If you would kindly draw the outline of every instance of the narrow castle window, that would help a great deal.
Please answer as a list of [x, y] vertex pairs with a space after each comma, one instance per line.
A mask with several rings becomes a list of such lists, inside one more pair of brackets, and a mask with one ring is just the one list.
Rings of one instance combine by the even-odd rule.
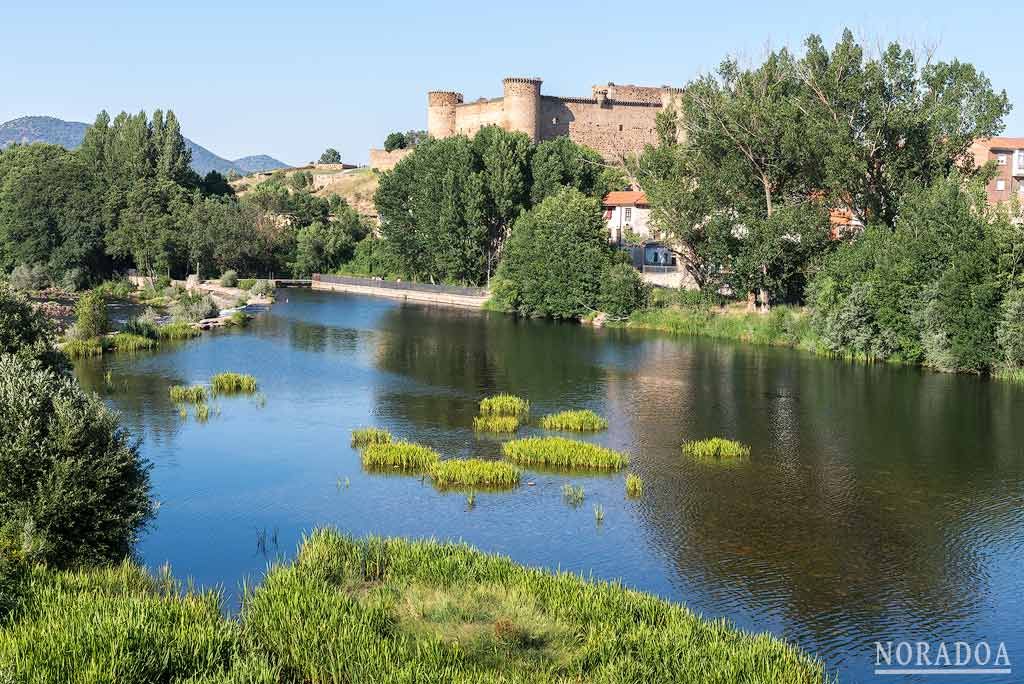
[[620, 132], [623, 131], [623, 125], [621, 124], [620, 123], [618, 129]]

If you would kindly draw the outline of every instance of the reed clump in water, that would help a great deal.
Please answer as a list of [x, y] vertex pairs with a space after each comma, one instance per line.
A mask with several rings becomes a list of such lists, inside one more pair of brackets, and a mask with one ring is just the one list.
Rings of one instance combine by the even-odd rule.
[[133, 352], [145, 350], [151, 350], [157, 346], [157, 340], [146, 336], [125, 332], [120, 332], [112, 336], [110, 343], [113, 349], [120, 352]]
[[520, 422], [517, 416], [480, 415], [474, 418], [474, 430], [481, 432], [508, 433], [513, 433], [518, 429]]
[[563, 485], [562, 490], [563, 498], [571, 505], [575, 507], [580, 505], [583, 503], [585, 496], [585, 492], [583, 486], [575, 486], [569, 483]]
[[626, 475], [625, 485], [625, 489], [627, 497], [632, 498], [638, 498], [643, 495], [644, 485], [643, 480], [637, 475], [631, 473]]
[[618, 470], [628, 465], [628, 457], [620, 452], [590, 443], [558, 437], [532, 437], [505, 442], [502, 446], [504, 456], [521, 465], [535, 465], [559, 468], [603, 470]]
[[682, 446], [683, 453], [697, 460], [710, 463], [736, 462], [749, 458], [751, 451], [749, 446], [733, 440], [717, 437], [686, 442]]
[[524, 419], [529, 415], [529, 402], [523, 398], [513, 395], [504, 393], [482, 399], [479, 405], [479, 412], [481, 416], [512, 416]]
[[422, 445], [403, 441], [396, 442], [371, 444], [362, 451], [362, 462], [364, 467], [374, 469], [395, 469], [412, 472], [419, 472], [428, 473], [440, 460], [440, 455], [434, 450]]
[[166, 324], [160, 325], [156, 328], [156, 332], [160, 340], [179, 340], [190, 339], [198, 336], [202, 333], [195, 325], [186, 321], [174, 321]]
[[242, 374], [230, 372], [225, 372], [214, 375], [211, 379], [211, 383], [212, 391], [216, 394], [226, 395], [235, 394], [251, 394], [256, 392], [258, 385], [256, 379], [251, 375]]
[[540, 423], [541, 427], [548, 430], [587, 432], [606, 430], [608, 426], [607, 420], [590, 410], [568, 410], [557, 413], [547, 415], [541, 418]]
[[208, 397], [206, 387], [199, 385], [186, 386], [182, 385], [174, 385], [169, 388], [169, 395], [172, 402], [177, 403], [188, 403], [199, 404], [205, 402]]
[[375, 444], [387, 444], [393, 441], [391, 434], [385, 430], [373, 427], [359, 428], [352, 431], [351, 446], [360, 448]]
[[89, 338], [87, 339], [72, 339], [64, 342], [61, 348], [64, 353], [71, 359], [84, 358], [102, 355], [104, 351], [103, 344], [100, 338]]
[[512, 488], [519, 484], [520, 470], [507, 462], [478, 459], [451, 459], [438, 462], [431, 468], [430, 475], [435, 485], [440, 488], [467, 487]]

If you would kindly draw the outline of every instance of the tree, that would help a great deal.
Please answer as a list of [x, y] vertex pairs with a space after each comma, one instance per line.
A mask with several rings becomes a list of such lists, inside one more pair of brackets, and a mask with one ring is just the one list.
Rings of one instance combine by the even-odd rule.
[[397, 149], [404, 149], [408, 146], [408, 142], [404, 133], [400, 132], [392, 132], [386, 137], [384, 145], [387, 152], [393, 151]]
[[531, 163], [532, 186], [530, 193], [531, 202], [537, 206], [544, 198], [557, 193], [565, 186], [574, 187], [585, 194], [599, 198], [604, 196], [608, 190], [602, 182], [602, 173], [606, 166], [600, 154], [593, 150], [576, 144], [565, 135], [539, 143], [532, 156]]
[[154, 512], [150, 497], [149, 466], [140, 456], [137, 445], [118, 423], [117, 414], [108, 408], [97, 395], [83, 392], [71, 377], [55, 373], [39, 362], [12, 353], [0, 355], [0, 473], [0, 555], [65, 567], [98, 562], [115, 562], [128, 556], [140, 532]]
[[600, 309], [613, 317], [621, 319], [627, 317], [632, 312], [645, 306], [649, 298], [649, 286], [643, 282], [639, 272], [629, 263], [616, 263], [610, 262], [602, 276], [599, 301]]
[[216, 170], [210, 170], [203, 179], [201, 185], [202, 194], [213, 196], [220, 196], [229, 197], [234, 195], [234, 191], [227, 178]]
[[84, 339], [95, 338], [106, 334], [109, 324], [106, 307], [106, 299], [99, 290], [92, 290], [82, 295], [76, 305], [76, 321], [75, 326], [78, 336]]
[[296, 258], [292, 266], [292, 273], [298, 277], [307, 277], [315, 273], [331, 273], [353, 257], [357, 243], [365, 238], [368, 232], [357, 213], [345, 205], [332, 220], [325, 224], [316, 222], [299, 230], [297, 234]]
[[499, 265], [495, 295], [502, 304], [523, 315], [559, 318], [579, 318], [598, 309], [601, 290], [601, 277], [610, 263], [611, 253], [599, 202], [572, 188], [565, 188], [560, 192], [545, 199], [540, 205], [521, 215], [514, 226], [502, 260]]
[[318, 163], [323, 164], [342, 164], [342, 158], [339, 152], [334, 148], [327, 148], [320, 156]]

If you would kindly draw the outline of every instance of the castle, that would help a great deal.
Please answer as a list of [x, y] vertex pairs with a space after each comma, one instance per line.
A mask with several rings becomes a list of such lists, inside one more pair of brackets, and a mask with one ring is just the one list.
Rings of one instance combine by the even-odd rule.
[[506, 130], [523, 132], [536, 142], [567, 135], [575, 142], [598, 151], [608, 161], [618, 161], [628, 155], [642, 151], [645, 144], [657, 144], [656, 115], [682, 94], [679, 88], [608, 84], [604, 86], [593, 86], [591, 97], [561, 97], [541, 94], [541, 78], [510, 77], [503, 80], [503, 97], [490, 99], [482, 98], [473, 102], [465, 102], [461, 93], [450, 91], [429, 91], [428, 96], [428, 135], [438, 138], [460, 135], [472, 136], [483, 126], [496, 125]]

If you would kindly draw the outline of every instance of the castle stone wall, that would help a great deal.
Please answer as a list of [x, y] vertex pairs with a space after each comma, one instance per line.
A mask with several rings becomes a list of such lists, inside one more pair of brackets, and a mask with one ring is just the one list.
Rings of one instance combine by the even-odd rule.
[[413, 152], [414, 148], [407, 148], [403, 149], [397, 149], [390, 152], [383, 149], [369, 149], [369, 166], [373, 169], [381, 171], [391, 170], [399, 161]]
[[465, 103], [461, 94], [453, 91], [431, 91], [428, 95], [428, 131], [432, 137], [442, 138], [457, 135], [473, 136], [483, 126], [496, 125], [506, 130], [524, 132], [535, 142], [568, 135], [573, 141], [597, 150], [609, 161], [618, 161], [626, 156], [640, 152], [646, 144], [656, 144], [656, 115], [678, 98], [682, 91], [676, 88], [610, 84], [591, 88], [593, 97], [578, 98], [541, 95], [541, 78], [504, 78], [502, 97]]

